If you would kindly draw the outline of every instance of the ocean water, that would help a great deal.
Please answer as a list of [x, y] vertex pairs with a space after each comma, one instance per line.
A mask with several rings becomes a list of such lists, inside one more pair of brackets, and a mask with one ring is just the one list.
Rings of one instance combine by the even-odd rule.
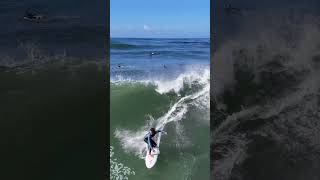
[[[319, 84], [320, 64], [319, 51], [320, 43], [319, 13], [315, 14], [311, 10], [317, 5], [307, 9], [293, 8], [292, 4], [272, 9], [265, 11], [258, 9], [244, 10], [242, 16], [225, 16], [237, 23], [237, 34], [227, 32], [235, 25], [229, 21], [223, 21], [227, 25], [217, 24], [215, 30], [226, 34], [217, 34], [220, 39], [213, 54], [211, 98], [211, 130], [212, 142], [211, 155], [212, 169], [211, 174], [213, 179], [218, 180], [239, 179], [252, 180], [286, 179], [295, 180], [311, 180], [320, 179], [319, 167], [320, 157], [320, 125], [319, 121], [320, 113], [320, 88]], [[215, 7], [225, 8], [222, 5]]]
[[[8, 56], [16, 61], [22, 61], [26, 60], [25, 49], [41, 49], [42, 53], [50, 55], [61, 54], [67, 54], [68, 56], [87, 57], [94, 58], [98, 56], [105, 59], [105, 42], [103, 39], [106, 31], [105, 14], [106, 12], [104, 2], [95, 0], [89, 2], [72, 0], [64, 1], [60, 0], [54, 1], [45, 0], [41, 1], [37, 0], [24, 1], [12, 0], [2, 0], [0, 3], [0, 19], [1, 23], [0, 42], [0, 56], [4, 57]], [[23, 20], [23, 15], [27, 10], [31, 10], [43, 15], [47, 16], [47, 21], [42, 23], [35, 23]], [[1, 57], [0, 63], [4, 61]]]
[[[111, 79], [110, 104], [110, 141], [111, 145], [110, 150], [111, 155], [110, 160], [111, 165], [110, 172], [111, 179], [119, 179], [124, 178], [142, 180], [156, 179], [181, 180], [201, 178], [202, 179], [209, 179], [209, 150], [210, 142], [209, 138], [210, 84], [210, 46], [209, 39], [139, 39], [111, 38], [110, 75]], [[159, 127], [164, 125], [168, 134], [162, 136], [160, 149], [161, 153], [155, 166], [151, 169], [146, 168], [144, 159], [146, 148], [143, 138], [150, 127]]]
[[[48, 180], [59, 179], [101, 179], [105, 178], [106, 169], [103, 169], [106, 160], [105, 156], [107, 148], [105, 147], [106, 139], [100, 132], [105, 132], [108, 121], [106, 106], [107, 93], [106, 74], [105, 36], [106, 30], [105, 15], [106, 11], [104, 1], [94, 0], [89, 2], [73, 0], [64, 1], [34, 0], [25, 1], [13, 0], [0, 0], [0, 19], [1, 23], [0, 40], [0, 112], [1, 116], [0, 127], [1, 156], [2, 168], [1, 179], [44, 179]], [[42, 23], [36, 23], [23, 20], [22, 17], [27, 9], [31, 9], [48, 16], [48, 22]]]

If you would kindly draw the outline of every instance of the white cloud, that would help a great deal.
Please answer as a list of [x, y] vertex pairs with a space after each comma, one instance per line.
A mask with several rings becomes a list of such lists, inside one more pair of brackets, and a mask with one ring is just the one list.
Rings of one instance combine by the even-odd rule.
[[145, 31], [151, 31], [151, 27], [147, 25], [143, 25], [144, 32]]

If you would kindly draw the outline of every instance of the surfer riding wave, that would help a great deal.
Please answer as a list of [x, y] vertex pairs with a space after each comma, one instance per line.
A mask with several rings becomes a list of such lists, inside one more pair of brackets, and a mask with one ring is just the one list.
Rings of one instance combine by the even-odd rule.
[[149, 132], [145, 135], [144, 140], [148, 145], [149, 154], [151, 154], [151, 152], [152, 148], [158, 147], [157, 146], [157, 145], [152, 138], [158, 133], [161, 132], [167, 134], [165, 131], [159, 130], [155, 130], [155, 128], [151, 128]]

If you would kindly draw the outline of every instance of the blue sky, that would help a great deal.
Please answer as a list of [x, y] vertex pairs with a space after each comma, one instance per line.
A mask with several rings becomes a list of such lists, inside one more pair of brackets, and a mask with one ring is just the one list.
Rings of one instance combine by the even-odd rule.
[[209, 37], [210, 31], [210, 0], [110, 0], [110, 25], [111, 37], [137, 37], [135, 38], [146, 37], [163, 38], [167, 37], [176, 38], [203, 37]]

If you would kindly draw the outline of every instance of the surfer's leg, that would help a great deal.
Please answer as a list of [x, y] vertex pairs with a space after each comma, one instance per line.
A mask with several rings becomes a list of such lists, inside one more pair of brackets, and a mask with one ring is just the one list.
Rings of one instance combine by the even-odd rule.
[[[152, 147], [148, 147], [149, 153], [150, 155], [151, 153]], [[146, 138], [145, 137], [144, 142], [148, 144], [148, 139]], [[151, 138], [151, 145], [153, 141]]]
[[157, 145], [151, 138], [151, 143], [152, 147], [156, 147]]

